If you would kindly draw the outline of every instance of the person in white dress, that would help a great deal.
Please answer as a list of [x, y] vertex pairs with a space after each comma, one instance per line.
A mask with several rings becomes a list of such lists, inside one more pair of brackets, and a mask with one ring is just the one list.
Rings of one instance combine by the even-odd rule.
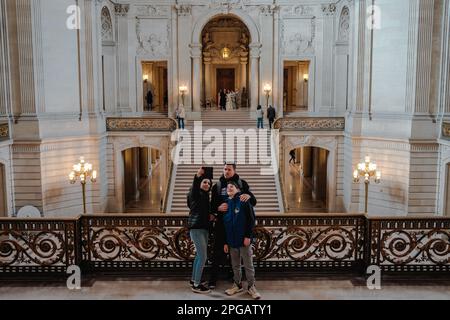
[[226, 111], [229, 111], [233, 109], [232, 100], [232, 93], [229, 89], [227, 92], [226, 105]]

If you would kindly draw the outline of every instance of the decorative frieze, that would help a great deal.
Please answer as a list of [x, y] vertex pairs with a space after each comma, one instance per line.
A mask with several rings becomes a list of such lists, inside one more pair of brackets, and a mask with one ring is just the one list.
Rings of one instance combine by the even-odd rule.
[[136, 27], [137, 45], [138, 43], [137, 52], [137, 56], [150, 56], [154, 58], [162, 57], [166, 57], [170, 55], [170, 46], [169, 42], [171, 31], [171, 26], [168, 19], [165, 23], [161, 23], [160, 20], [156, 21], [148, 20], [144, 20], [145, 24], [144, 28], [142, 25], [143, 21], [137, 17], [136, 22]]
[[190, 16], [192, 13], [192, 6], [190, 5], [176, 5], [175, 7], [177, 11], [178, 16]]
[[313, 6], [300, 5], [297, 5], [293, 6], [283, 7], [281, 10], [281, 14], [284, 16], [309, 16], [313, 15], [315, 10]]
[[210, 3], [209, 8], [223, 11], [227, 15], [231, 10], [236, 9], [241, 9], [241, 10], [245, 9], [245, 6], [248, 1], [249, 0], [210, 0]]
[[296, 118], [282, 118], [278, 119], [275, 123], [275, 129], [279, 129], [282, 131], [343, 131], [345, 128], [345, 118], [340, 118], [308, 117], [300, 117]]
[[176, 130], [177, 126], [176, 121], [170, 118], [107, 118], [106, 123], [107, 131], [172, 131]]
[[144, 5], [140, 5], [136, 6], [136, 12], [139, 17], [169, 17], [170, 15], [170, 11], [168, 6], [164, 6]]
[[126, 16], [128, 14], [130, 7], [130, 5], [126, 4], [115, 4], [114, 6], [115, 10], [115, 14], [118, 16]]
[[337, 6], [336, 8], [336, 4], [325, 4], [327, 5], [322, 5], [322, 13], [326, 16], [334, 16], [336, 12]]
[[272, 16], [274, 14], [278, 7], [275, 5], [263, 5], [261, 6], [260, 7], [260, 13], [263, 15], [268, 16]]

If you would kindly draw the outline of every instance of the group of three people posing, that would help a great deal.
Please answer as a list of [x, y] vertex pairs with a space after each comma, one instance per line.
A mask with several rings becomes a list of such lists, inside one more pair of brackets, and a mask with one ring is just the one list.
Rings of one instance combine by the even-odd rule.
[[[188, 204], [190, 211], [188, 221], [188, 226], [190, 230], [190, 236], [194, 244], [196, 252], [190, 284], [193, 292], [198, 293], [208, 293], [215, 288], [220, 271], [220, 266], [226, 265], [227, 254], [230, 255], [233, 272], [233, 286], [224, 292], [230, 296], [243, 291], [241, 265], [242, 260], [248, 285], [247, 292], [255, 299], [262, 298], [255, 286], [255, 270], [253, 264], [253, 251], [252, 247], [253, 231], [255, 224], [255, 214], [253, 208], [257, 202], [255, 197], [250, 190], [248, 183], [237, 175], [235, 164], [225, 163], [223, 170], [223, 174], [218, 182], [212, 186], [212, 177], [205, 175], [205, 168], [200, 168], [194, 177], [193, 184], [188, 195]], [[212, 228], [214, 240], [210, 278], [208, 285], [202, 281], [203, 270], [207, 260], [208, 241], [210, 228]]]

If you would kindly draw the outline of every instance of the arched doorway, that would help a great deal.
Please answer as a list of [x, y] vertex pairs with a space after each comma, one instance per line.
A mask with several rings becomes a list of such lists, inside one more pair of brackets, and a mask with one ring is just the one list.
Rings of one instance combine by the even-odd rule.
[[289, 151], [289, 168], [287, 168], [287, 178], [284, 188], [287, 204], [287, 210], [291, 212], [328, 212], [328, 195], [327, 176], [329, 151], [316, 147], [303, 147], [293, 149]]
[[226, 90], [229, 94], [228, 99], [231, 99], [233, 107], [237, 109], [245, 108], [249, 107], [249, 54], [250, 52], [249, 45], [252, 41], [249, 29], [239, 18], [229, 15], [225, 16], [218, 16], [209, 21], [204, 27], [201, 34], [202, 44], [202, 69], [201, 104], [203, 108], [218, 108], [221, 100], [227, 99], [226, 95], [220, 98], [220, 91]]
[[137, 147], [126, 149], [122, 153], [124, 167], [124, 204], [125, 212], [130, 213], [157, 213], [161, 212], [162, 198], [161, 163], [161, 155], [159, 150], [146, 147]]
[[7, 201], [6, 192], [7, 187], [6, 184], [6, 179], [5, 168], [4, 164], [0, 164], [0, 217], [7, 217], [8, 215]]

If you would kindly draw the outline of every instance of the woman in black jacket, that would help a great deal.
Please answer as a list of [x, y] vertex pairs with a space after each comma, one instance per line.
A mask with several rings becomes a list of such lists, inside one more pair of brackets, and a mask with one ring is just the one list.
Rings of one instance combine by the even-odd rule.
[[188, 221], [188, 226], [190, 230], [190, 236], [194, 244], [196, 251], [196, 256], [193, 265], [193, 269], [191, 281], [192, 291], [199, 293], [210, 293], [210, 289], [201, 284], [202, 273], [207, 259], [207, 251], [209, 230], [210, 200], [211, 180], [208, 178], [204, 178], [205, 173], [202, 167], [200, 168], [194, 177], [193, 184], [188, 195], [188, 204], [190, 211]]

